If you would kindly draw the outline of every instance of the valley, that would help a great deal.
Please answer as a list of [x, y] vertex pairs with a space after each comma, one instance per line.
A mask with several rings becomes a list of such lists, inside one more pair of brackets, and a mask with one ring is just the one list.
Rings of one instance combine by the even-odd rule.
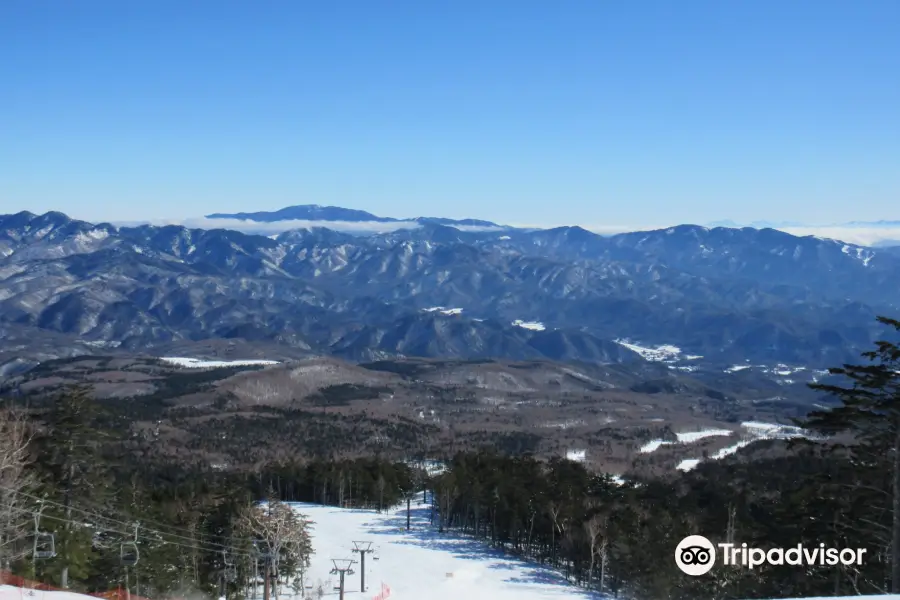
[[237, 357], [222, 347], [222, 358], [211, 360], [122, 356], [85, 356], [46, 362], [19, 376], [6, 378], [1, 389], [32, 406], [73, 384], [82, 386], [122, 419], [131, 451], [163, 461], [180, 460], [205, 467], [249, 469], [272, 460], [382, 455], [394, 459], [447, 457], [461, 450], [490, 447], [512, 455], [531, 453], [542, 458], [574, 456], [591, 469], [623, 477], [672, 475], [683, 462], [716, 455], [755, 437], [745, 422], [790, 423], [790, 418], [804, 415], [817, 395], [799, 385], [791, 395], [771, 396], [774, 391], [784, 394], [784, 387], [764, 378], [757, 379], [758, 390], [733, 380], [748, 374], [718, 375], [710, 381], [653, 362], [638, 366], [483, 360], [393, 359], [358, 364], [324, 357], [282, 361]]

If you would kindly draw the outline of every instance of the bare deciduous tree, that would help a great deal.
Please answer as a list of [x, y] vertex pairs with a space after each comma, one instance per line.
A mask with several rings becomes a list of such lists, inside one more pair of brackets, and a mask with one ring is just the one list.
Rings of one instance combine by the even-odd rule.
[[[262, 505], [252, 505], [246, 508], [240, 519], [240, 529], [255, 540], [263, 553], [270, 557], [270, 564], [280, 570], [282, 575], [299, 578], [301, 589], [312, 551], [311, 532], [312, 522], [286, 504], [278, 501], [271, 501]], [[277, 599], [277, 588], [274, 595]]]
[[28, 493], [34, 483], [33, 478], [28, 470], [29, 458], [28, 452], [33, 433], [30, 424], [24, 414], [15, 409], [0, 410], [0, 568], [8, 570], [12, 562], [28, 554], [30, 549], [25, 542], [32, 529], [30, 514], [26, 512], [28, 502], [23, 493]]
[[[601, 557], [602, 566], [601, 570], [605, 570], [606, 538], [606, 526], [607, 520], [605, 516], [601, 514], [596, 514], [584, 523], [584, 530], [588, 540], [590, 548], [590, 562], [588, 572], [588, 583], [590, 586], [593, 582], [593, 575], [597, 557]], [[601, 590], [603, 583], [603, 579], [606, 573], [601, 573]]]

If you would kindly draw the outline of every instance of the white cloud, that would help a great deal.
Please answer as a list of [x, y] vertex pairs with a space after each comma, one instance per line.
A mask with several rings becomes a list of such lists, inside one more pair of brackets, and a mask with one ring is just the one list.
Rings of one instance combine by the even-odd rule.
[[883, 242], [894, 240], [900, 240], [900, 227], [866, 227], [844, 226], [805, 226], [803, 227], [791, 227], [779, 228], [780, 230], [795, 236], [815, 236], [832, 239], [863, 246], [871, 246]]
[[160, 226], [167, 225], [179, 225], [194, 229], [224, 229], [240, 231], [246, 233], [262, 234], [269, 235], [297, 229], [308, 229], [320, 227], [351, 233], [383, 233], [420, 227], [419, 223], [412, 221], [384, 222], [355, 222], [333, 221], [293, 220], [278, 221], [269, 223], [235, 219], [212, 219], [201, 217], [178, 220], [161, 220], [134, 222], [126, 222], [114, 223], [118, 226], [133, 226], [147, 224]]
[[461, 231], [470, 232], [481, 232], [506, 231], [506, 227], [490, 227], [486, 226], [464, 225], [450, 225], [453, 227]]
[[[227, 229], [256, 234], [271, 235], [294, 229], [307, 229], [319, 227], [350, 233], [385, 233], [421, 227], [420, 223], [413, 221], [381, 222], [361, 222], [294, 220], [267, 223], [233, 219], [210, 219], [202, 217], [182, 219], [164, 219], [148, 221], [114, 222], [115, 226], [160, 225], [181, 225], [189, 228], [204, 229]], [[818, 226], [808, 225], [779, 227], [775, 229], [797, 236], [817, 236], [863, 246], [870, 246], [886, 242], [900, 240], [900, 227], [882, 226], [858, 226], [846, 225]], [[599, 235], [614, 235], [620, 233], [664, 229], [672, 226], [639, 226], [574, 224]], [[524, 229], [549, 229], [565, 226], [556, 224], [534, 224], [516, 223], [509, 226]], [[468, 226], [456, 225], [458, 230], [471, 232], [504, 231], [501, 227]]]
[[580, 223], [552, 224], [535, 224], [515, 223], [509, 225], [512, 227], [525, 229], [542, 230], [571, 226], [577, 226], [594, 233], [601, 235], [612, 235], [622, 233], [641, 231], [648, 231], [660, 229], [664, 229], [670, 226], [635, 226], [613, 225], [592, 225]]
[[[112, 223], [118, 227], [150, 224], [159, 226], [170, 225], [179, 225], [194, 229], [224, 229], [240, 231], [246, 233], [270, 235], [290, 230], [315, 228], [320, 227], [350, 233], [385, 233], [421, 227], [421, 223], [414, 221], [378, 222], [319, 221], [315, 220], [289, 220], [270, 222], [259, 222], [237, 219], [214, 219], [200, 217], [183, 219], [164, 219], [148, 221], [124, 222]], [[462, 231], [503, 231], [505, 228], [467, 225], [454, 225], [453, 227]]]

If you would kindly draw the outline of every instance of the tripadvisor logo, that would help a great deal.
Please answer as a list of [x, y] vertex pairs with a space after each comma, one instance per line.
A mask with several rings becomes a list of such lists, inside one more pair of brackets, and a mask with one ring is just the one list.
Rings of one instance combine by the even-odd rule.
[[[751, 569], [763, 565], [773, 565], [812, 566], [861, 565], [866, 548], [846, 548], [840, 549], [826, 547], [824, 543], [810, 547], [800, 544], [790, 548], [772, 548], [767, 550], [751, 547], [747, 544], [721, 543], [717, 545], [720, 551], [723, 565], [728, 566], [745, 567]], [[685, 573], [692, 576], [700, 576], [710, 571], [716, 563], [717, 551], [712, 542], [703, 536], [694, 535], [684, 538], [675, 549], [675, 563]]]

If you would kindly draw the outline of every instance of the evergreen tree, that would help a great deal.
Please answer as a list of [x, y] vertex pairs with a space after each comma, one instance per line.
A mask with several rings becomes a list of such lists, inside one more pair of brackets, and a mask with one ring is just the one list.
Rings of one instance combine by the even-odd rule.
[[[830, 435], [845, 432], [852, 434], [854, 439], [848, 448], [860, 469], [890, 472], [890, 480], [879, 495], [886, 499], [884, 514], [889, 516], [888, 534], [883, 541], [890, 553], [890, 588], [892, 593], [900, 593], [900, 347], [894, 342], [878, 341], [875, 349], [862, 355], [870, 362], [860, 365], [846, 364], [842, 367], [829, 369], [831, 374], [842, 376], [850, 380], [851, 385], [813, 384], [814, 389], [834, 395], [841, 401], [841, 405], [833, 409], [813, 412], [803, 424], [806, 428]], [[880, 316], [878, 321], [900, 332], [900, 321]], [[882, 523], [876, 523], [876, 529], [881, 529]]]
[[83, 580], [89, 576], [93, 536], [92, 524], [81, 507], [85, 505], [101, 506], [111, 497], [110, 476], [100, 451], [105, 435], [94, 425], [102, 411], [91, 399], [85, 387], [75, 387], [62, 391], [55, 399], [46, 417], [46, 429], [36, 442], [37, 454], [35, 462], [42, 470], [43, 496], [48, 499], [44, 517], [48, 529], [55, 533], [56, 556], [45, 565], [45, 573], [64, 588], [70, 587], [70, 579]]

